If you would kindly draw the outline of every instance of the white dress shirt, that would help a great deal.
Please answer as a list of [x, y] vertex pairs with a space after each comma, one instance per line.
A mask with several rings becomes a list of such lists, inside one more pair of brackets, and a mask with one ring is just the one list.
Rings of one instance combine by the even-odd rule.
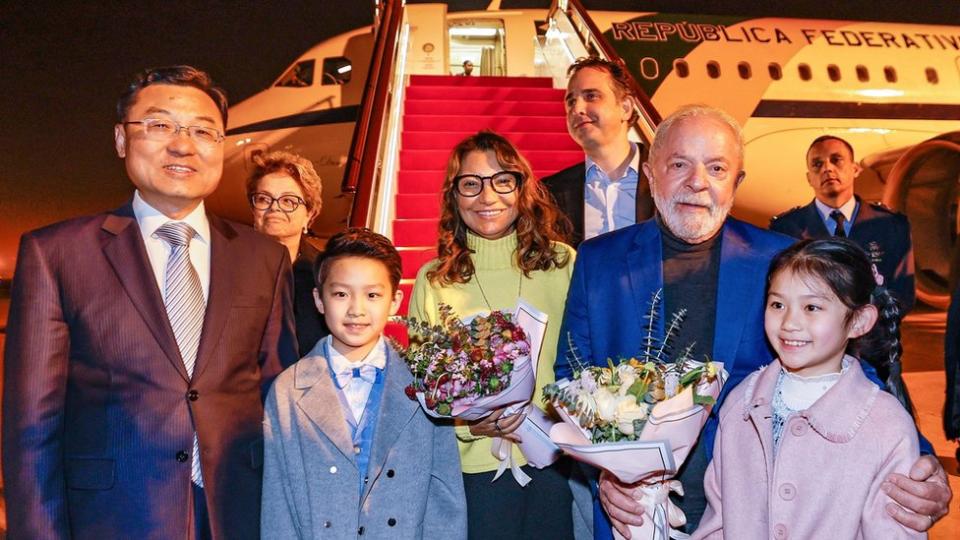
[[134, 214], [137, 220], [151, 266], [161, 295], [166, 294], [165, 279], [167, 262], [173, 247], [154, 233], [158, 228], [171, 221], [179, 221], [189, 224], [198, 234], [190, 243], [190, 260], [199, 277], [202, 287], [205, 302], [209, 297], [211, 247], [210, 246], [210, 226], [202, 201], [198, 207], [182, 220], [172, 220], [145, 202], [137, 191], [134, 196], [132, 205]]
[[849, 238], [857, 208], [857, 202], [855, 197], [851, 197], [846, 203], [839, 208], [834, 208], [822, 203], [819, 199], [815, 199], [815, 205], [828, 231], [835, 236], [837, 222], [830, 216], [833, 211], [838, 210], [842, 213], [846, 221], [844, 227], [845, 235]]
[[584, 239], [589, 239], [604, 233], [620, 229], [636, 223], [636, 192], [639, 179], [640, 153], [636, 144], [631, 142], [631, 161], [621, 178], [612, 179], [588, 156], [585, 160], [584, 217]]
[[[386, 366], [386, 345], [382, 336], [364, 359], [358, 362], [352, 362], [334, 348], [332, 342], [332, 336], [326, 336], [324, 346], [329, 355], [330, 365], [335, 374], [342, 371], [360, 367], [365, 364], [371, 365], [381, 370]], [[340, 390], [348, 403], [355, 422], [359, 424], [374, 383], [369, 382], [355, 376], [350, 384]]]

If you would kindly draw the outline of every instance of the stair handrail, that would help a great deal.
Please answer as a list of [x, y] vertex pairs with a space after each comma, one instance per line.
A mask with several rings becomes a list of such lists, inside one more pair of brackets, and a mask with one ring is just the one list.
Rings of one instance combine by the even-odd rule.
[[549, 12], [551, 16], [556, 9], [562, 10], [566, 13], [574, 28], [580, 35], [581, 41], [586, 45], [588, 50], [593, 50], [602, 58], [616, 63], [623, 67], [630, 87], [636, 101], [635, 106], [639, 116], [637, 126], [645, 140], [647, 146], [652, 142], [656, 128], [663, 119], [647, 94], [635, 79], [614, 47], [606, 40], [580, 0], [554, 0]]
[[364, 90], [341, 186], [341, 192], [354, 194], [349, 220], [349, 226], [366, 226], [375, 173], [379, 165], [378, 154], [391, 81], [390, 74], [393, 68], [403, 14], [403, 0], [383, 0], [371, 59], [369, 72]]

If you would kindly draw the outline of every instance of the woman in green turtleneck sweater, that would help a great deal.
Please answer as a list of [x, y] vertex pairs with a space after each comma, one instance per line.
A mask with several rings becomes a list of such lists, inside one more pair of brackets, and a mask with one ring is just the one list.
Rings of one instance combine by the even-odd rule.
[[[570, 224], [557, 210], [545, 188], [533, 177], [531, 167], [507, 139], [486, 130], [461, 141], [454, 149], [448, 163], [444, 185], [437, 258], [420, 268], [411, 297], [409, 316], [436, 324], [439, 318], [438, 303], [449, 304], [460, 317], [496, 310], [513, 310], [519, 297], [548, 315], [548, 324], [541, 351], [533, 404], [543, 407], [541, 396], [543, 386], [554, 381], [553, 367], [565, 300], [573, 267], [574, 250], [559, 241], [569, 234]], [[572, 539], [572, 496], [567, 482], [569, 463], [564, 459], [541, 471], [528, 466], [515, 445], [514, 458], [533, 481], [522, 489], [508, 474], [491, 483], [499, 463], [491, 453], [491, 436], [516, 440], [513, 432], [523, 420], [521, 414], [500, 420], [501, 410], [478, 422], [458, 424], [457, 433], [466, 492], [470, 538], [524, 539], [529, 538]]]

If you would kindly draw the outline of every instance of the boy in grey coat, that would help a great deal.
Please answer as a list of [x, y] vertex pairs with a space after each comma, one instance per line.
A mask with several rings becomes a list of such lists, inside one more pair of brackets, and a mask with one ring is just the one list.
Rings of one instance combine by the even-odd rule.
[[350, 229], [330, 239], [323, 259], [317, 266], [316, 302], [332, 334], [318, 343], [311, 352], [277, 378], [266, 399], [264, 426], [265, 446], [261, 525], [263, 539], [317, 538], [466, 538], [466, 505], [453, 427], [435, 424], [403, 390], [413, 379], [405, 364], [381, 336], [389, 316], [397, 312], [403, 294], [398, 289], [401, 259], [388, 239], [364, 229]]

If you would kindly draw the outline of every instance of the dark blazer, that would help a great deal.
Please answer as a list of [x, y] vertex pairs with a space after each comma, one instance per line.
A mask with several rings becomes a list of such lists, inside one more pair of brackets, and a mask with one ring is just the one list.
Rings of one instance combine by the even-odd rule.
[[[581, 162], [542, 179], [542, 181], [549, 191], [561, 212], [569, 218], [573, 226], [573, 232], [570, 245], [576, 248], [584, 239], [585, 224], [584, 209], [584, 189], [586, 177], [585, 162]], [[644, 179], [642, 171], [638, 171], [639, 175], [637, 189], [636, 223], [652, 218], [654, 212], [654, 207], [648, 184]]]
[[3, 405], [3, 466], [10, 538], [123, 538], [152, 539], [188, 538], [191, 509], [190, 453], [195, 424], [200, 442], [207, 503], [214, 538], [258, 538], [262, 458], [262, 396], [273, 377], [296, 360], [289, 257], [282, 246], [246, 227], [211, 216], [211, 260], [209, 296], [194, 375], [188, 379], [130, 203], [114, 212], [65, 221], [22, 236], [11, 301], [5, 359], [5, 389]]
[[[886, 288], [890, 289], [901, 303], [905, 314], [915, 305], [915, 269], [909, 221], [905, 215], [895, 212], [880, 204], [866, 204], [857, 196], [858, 209], [851, 226], [849, 238], [862, 247], [876, 265], [878, 271], [884, 278]], [[798, 207], [773, 218], [770, 225], [771, 230], [801, 239], [820, 239], [832, 237], [816, 208], [815, 201], [807, 205]]]
[[302, 237], [298, 256], [293, 262], [293, 276], [294, 284], [293, 291], [294, 313], [300, 355], [303, 356], [310, 352], [318, 341], [329, 334], [324, 318], [319, 312], [312, 292], [316, 286], [314, 271], [315, 261], [323, 254]]

